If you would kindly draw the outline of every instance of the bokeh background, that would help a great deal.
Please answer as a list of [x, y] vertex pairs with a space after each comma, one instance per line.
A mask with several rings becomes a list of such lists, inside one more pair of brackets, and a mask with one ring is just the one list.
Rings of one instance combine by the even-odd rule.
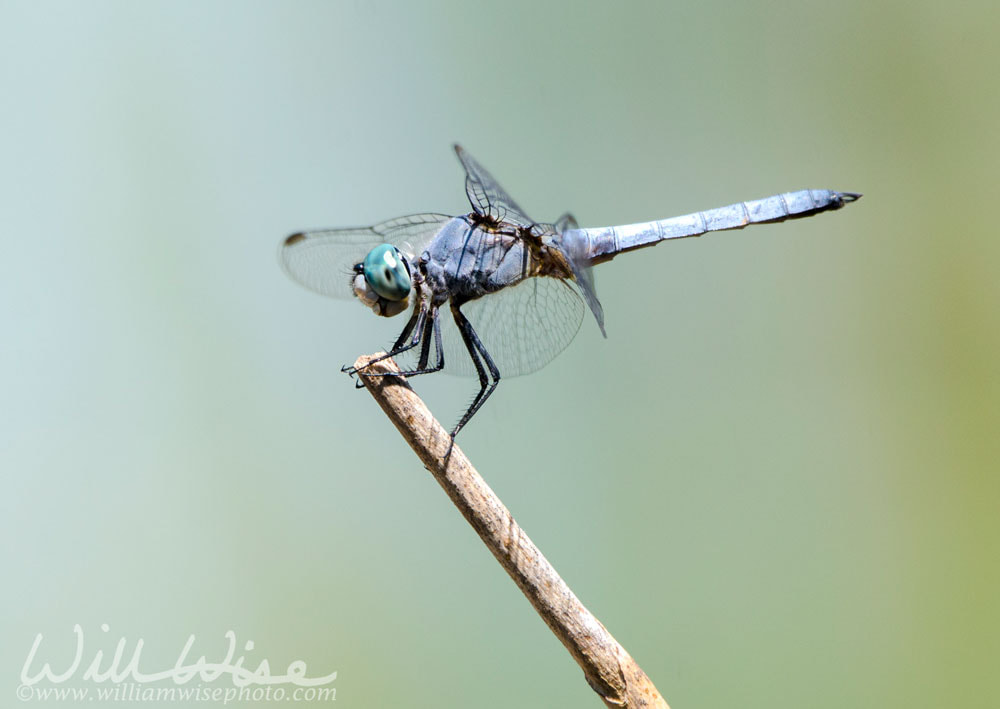
[[[996, 707], [1000, 645], [1000, 375], [1000, 245], [996, 225], [1000, 129], [996, 2], [751, 2], [739, 3], [434, 3], [296, 2], [0, 3], [0, 347], [3, 568], [1, 673], [9, 705], [33, 637], [44, 634], [40, 657], [59, 667], [73, 656], [75, 623], [86, 633], [85, 660], [142, 637], [144, 667], [170, 667], [190, 633], [197, 653], [222, 658], [227, 630], [255, 643], [246, 665], [268, 658], [275, 673], [301, 658], [314, 676], [337, 670], [337, 705], [355, 707], [600, 706], [579, 671], [373, 403], [339, 371], [341, 365], [389, 343], [402, 323], [302, 290], [280, 271], [275, 253], [283, 236], [300, 228], [365, 224], [417, 211], [466, 212], [461, 170], [449, 146], [461, 140], [537, 220], [569, 210], [590, 227], [658, 218], [805, 187], [863, 191], [865, 199], [838, 214], [663, 245], [602, 266], [596, 276], [610, 335], [603, 341], [589, 315], [575, 343], [541, 373], [505, 381], [459, 442], [578, 595], [632, 653], [674, 707]], [[474, 393], [474, 381], [438, 376], [414, 384], [449, 425]]]

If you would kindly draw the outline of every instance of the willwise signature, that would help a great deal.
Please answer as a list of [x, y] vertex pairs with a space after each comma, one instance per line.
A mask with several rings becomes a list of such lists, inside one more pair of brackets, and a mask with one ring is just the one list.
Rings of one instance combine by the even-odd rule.
[[[139, 638], [135, 643], [128, 660], [124, 660], [128, 643], [124, 635], [119, 639], [112, 657], [106, 661], [103, 650], [98, 649], [82, 673], [78, 675], [84, 661], [85, 645], [83, 628], [77, 623], [73, 628], [76, 639], [76, 650], [73, 660], [63, 672], [56, 672], [47, 661], [33, 674], [33, 666], [44, 636], [40, 633], [36, 635], [21, 672], [21, 683], [30, 686], [44, 680], [57, 684], [76, 679], [98, 683], [119, 683], [128, 680], [138, 683], [148, 683], [172, 679], [175, 684], [185, 684], [196, 678], [203, 683], [213, 682], [224, 675], [230, 675], [234, 686], [289, 684], [300, 686], [314, 686], [327, 684], [336, 679], [337, 672], [315, 677], [306, 677], [307, 665], [303, 660], [291, 661], [284, 674], [271, 674], [270, 664], [266, 658], [260, 661], [254, 670], [244, 667], [245, 655], [236, 656], [236, 633], [230, 629], [224, 636], [228, 641], [228, 649], [224, 658], [212, 663], [203, 655], [193, 662], [188, 662], [188, 655], [195, 641], [195, 634], [189, 636], [173, 666], [159, 671], [144, 671], [139, 667], [145, 640]], [[248, 639], [243, 648], [248, 652], [254, 650], [254, 642]], [[100, 627], [106, 634], [109, 630], [109, 626], [105, 623]]]

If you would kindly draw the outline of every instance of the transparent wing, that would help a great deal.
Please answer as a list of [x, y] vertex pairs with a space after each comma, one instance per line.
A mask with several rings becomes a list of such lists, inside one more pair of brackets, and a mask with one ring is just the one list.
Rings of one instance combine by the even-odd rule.
[[[540, 369], [558, 355], [573, 340], [581, 324], [586, 307], [571, 282], [551, 277], [531, 277], [517, 284], [467, 303], [461, 308], [497, 365], [503, 377], [520, 376]], [[476, 376], [476, 370], [448, 308], [445, 304], [440, 312], [446, 372], [461, 376]]]
[[397, 218], [369, 227], [309, 231], [293, 234], [284, 241], [279, 254], [281, 265], [288, 275], [305, 287], [321, 294], [342, 298], [352, 298], [353, 266], [362, 261], [370, 249], [382, 243], [394, 244], [412, 263], [440, 229], [452, 217], [440, 214], [426, 213]]
[[535, 224], [489, 173], [465, 150], [457, 143], [454, 148], [466, 172], [466, 191], [471, 204], [475, 212], [496, 222], [505, 221], [520, 226], [529, 227]]
[[574, 216], [570, 213], [566, 212], [558, 218], [556, 222], [553, 226], [553, 230], [557, 233], [561, 233], [569, 229], [574, 229], [578, 228], [578, 223]]

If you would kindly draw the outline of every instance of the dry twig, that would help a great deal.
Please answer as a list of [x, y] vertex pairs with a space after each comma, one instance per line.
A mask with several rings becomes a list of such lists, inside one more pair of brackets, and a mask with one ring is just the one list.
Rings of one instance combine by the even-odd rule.
[[451, 440], [447, 432], [436, 420], [402, 377], [366, 376], [400, 371], [390, 358], [363, 368], [377, 355], [360, 357], [355, 364], [365, 385], [411, 447], [554, 633], [581, 667], [589, 684], [609, 707], [669, 707], [640, 667], [606, 629], [583, 605], [514, 520], [511, 514], [470, 463], [458, 446], [454, 446], [448, 459], [444, 460]]

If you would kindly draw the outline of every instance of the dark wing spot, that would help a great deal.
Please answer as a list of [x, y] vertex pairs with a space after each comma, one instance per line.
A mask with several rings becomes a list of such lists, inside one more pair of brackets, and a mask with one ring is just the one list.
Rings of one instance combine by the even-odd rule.
[[305, 233], [296, 233], [287, 237], [285, 241], [285, 246], [291, 246], [299, 242], [304, 240], [306, 237]]

